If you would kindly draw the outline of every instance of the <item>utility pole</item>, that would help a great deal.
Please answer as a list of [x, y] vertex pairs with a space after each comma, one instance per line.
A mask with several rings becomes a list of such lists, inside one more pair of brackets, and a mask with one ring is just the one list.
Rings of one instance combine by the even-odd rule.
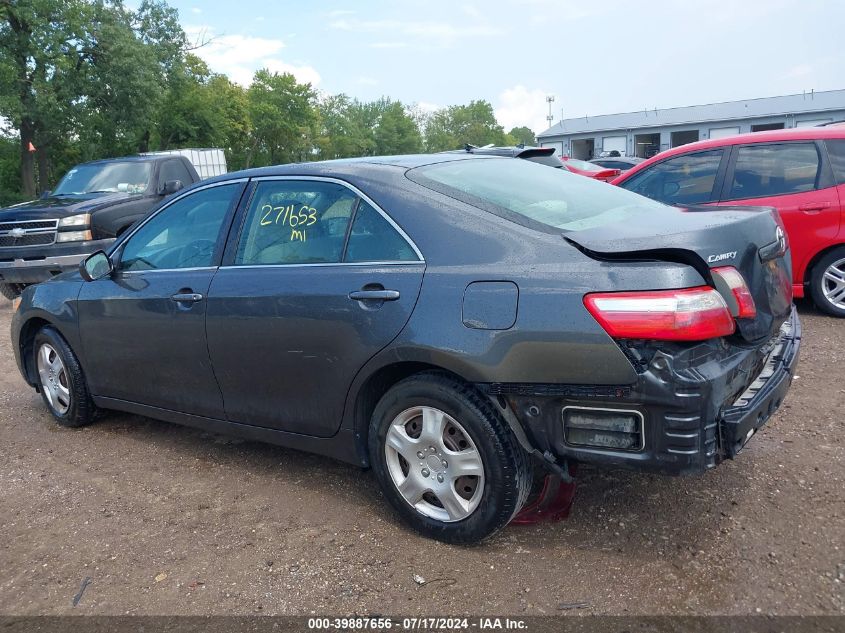
[[554, 118], [552, 112], [552, 104], [555, 100], [555, 98], [552, 94], [546, 97], [546, 101], [548, 105], [549, 112], [546, 118], [548, 123], [548, 126], [551, 127]]

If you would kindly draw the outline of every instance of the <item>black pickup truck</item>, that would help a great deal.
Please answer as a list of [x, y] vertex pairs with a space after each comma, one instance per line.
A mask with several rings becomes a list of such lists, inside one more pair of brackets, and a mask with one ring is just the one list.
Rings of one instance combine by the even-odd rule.
[[47, 192], [38, 200], [0, 209], [0, 294], [10, 299], [16, 298], [25, 286], [43, 281], [64, 271], [76, 268], [81, 260], [95, 251], [107, 248], [113, 240], [167, 196], [201, 179], [189, 160], [183, 156], [161, 155], [128, 157], [95, 161], [77, 165], [66, 174], [52, 192]]

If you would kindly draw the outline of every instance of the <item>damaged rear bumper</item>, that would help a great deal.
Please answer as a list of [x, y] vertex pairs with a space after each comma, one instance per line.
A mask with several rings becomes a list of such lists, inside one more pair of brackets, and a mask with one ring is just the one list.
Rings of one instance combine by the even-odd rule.
[[627, 349], [638, 368], [638, 380], [634, 385], [602, 386], [497, 383], [478, 385], [497, 403], [512, 425], [519, 424], [518, 436], [548, 461], [589, 463], [672, 474], [700, 473], [715, 466], [724, 459], [735, 457], [781, 405], [790, 386], [799, 357], [801, 334], [800, 321], [795, 309], [776, 336], [761, 346], [744, 346], [717, 339], [694, 345], [659, 345], [647, 350]]

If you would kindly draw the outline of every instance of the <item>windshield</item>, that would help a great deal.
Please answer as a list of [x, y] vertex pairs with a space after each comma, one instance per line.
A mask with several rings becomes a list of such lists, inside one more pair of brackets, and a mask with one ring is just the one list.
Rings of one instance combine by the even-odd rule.
[[140, 193], [146, 191], [150, 180], [151, 172], [151, 162], [128, 162], [109, 162], [86, 164], [75, 167], [68, 172], [53, 191], [53, 195], [67, 195], [110, 192]]
[[596, 172], [602, 171], [606, 170], [602, 166], [578, 159], [566, 158], [563, 163], [581, 171]]
[[609, 224], [635, 221], [641, 214], [664, 208], [663, 204], [606, 183], [570, 173], [565, 170], [553, 169], [528, 161], [507, 159], [469, 159], [431, 165], [409, 170], [408, 177], [417, 183], [513, 221], [542, 230], [576, 231]]

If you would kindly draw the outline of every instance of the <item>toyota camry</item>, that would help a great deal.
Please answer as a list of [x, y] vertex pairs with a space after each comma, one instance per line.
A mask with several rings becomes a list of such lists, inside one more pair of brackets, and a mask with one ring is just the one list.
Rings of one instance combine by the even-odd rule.
[[389, 503], [411, 526], [431, 537], [456, 544], [480, 541], [506, 525], [527, 501], [535, 470], [566, 477], [575, 463], [694, 475], [735, 457], [784, 400], [798, 357], [801, 325], [792, 306], [789, 246], [776, 210], [767, 207], [674, 207], [564, 171], [502, 157], [449, 154], [371, 158], [279, 166], [227, 174], [176, 193], [116, 241], [109, 251], [93, 253], [78, 269], [25, 290], [13, 320], [12, 339], [20, 370], [60, 425], [78, 427], [113, 409], [328, 455], [372, 470]]

